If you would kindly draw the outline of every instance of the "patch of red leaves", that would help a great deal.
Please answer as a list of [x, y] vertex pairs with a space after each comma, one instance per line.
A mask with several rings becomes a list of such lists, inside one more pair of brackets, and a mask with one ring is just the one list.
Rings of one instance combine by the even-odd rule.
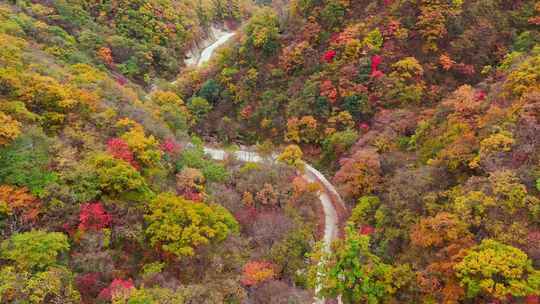
[[123, 160], [127, 162], [131, 165], [138, 170], [140, 167], [135, 158], [133, 153], [130, 149], [127, 143], [123, 139], [119, 138], [110, 138], [107, 143], [107, 151], [115, 158]]
[[98, 231], [110, 225], [112, 220], [112, 216], [106, 212], [103, 206], [100, 202], [96, 202], [92, 203], [88, 203], [81, 205], [81, 209], [79, 215], [79, 219], [80, 223], [79, 225], [79, 229], [84, 230], [91, 230]]
[[181, 151], [181, 145], [174, 140], [172, 139], [167, 139], [160, 144], [160, 149], [165, 153], [171, 156], [173, 156], [177, 154]]
[[481, 91], [476, 92], [475, 96], [474, 97], [475, 101], [484, 101], [486, 97], [486, 93], [485, 92], [480, 90]]
[[337, 54], [336, 51], [332, 50], [330, 50], [326, 52], [325, 53], [323, 56], [323, 60], [328, 63], [332, 62], [336, 55]]
[[370, 235], [374, 233], [375, 232], [375, 228], [371, 226], [367, 225], [362, 225], [359, 230], [359, 233], [363, 235]]
[[379, 78], [383, 76], [384, 76], [384, 73], [382, 71], [378, 70], [379, 65], [382, 63], [382, 57], [378, 55], [374, 55], [371, 59], [371, 74], [370, 76], [374, 78]]
[[109, 287], [103, 289], [99, 294], [98, 298], [104, 300], [109, 301], [115, 296], [122, 293], [126, 293], [130, 291], [130, 290], [134, 288], [134, 285], [131, 279], [127, 280], [119, 279], [114, 279], [110, 285], [109, 286]]
[[75, 282], [78, 290], [83, 298], [93, 299], [97, 297], [102, 287], [101, 277], [100, 273], [96, 272], [91, 272], [93, 273], [88, 273], [80, 275], [76, 278]]

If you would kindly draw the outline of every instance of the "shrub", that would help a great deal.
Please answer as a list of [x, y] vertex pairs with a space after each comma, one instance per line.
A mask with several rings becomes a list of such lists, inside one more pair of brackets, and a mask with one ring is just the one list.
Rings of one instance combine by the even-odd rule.
[[374, 29], [373, 31], [369, 32], [363, 41], [364, 45], [366, 45], [368, 49], [374, 52], [379, 52], [383, 44], [383, 37], [379, 29]]
[[216, 104], [219, 100], [222, 89], [219, 84], [218, 82], [213, 79], [208, 79], [202, 86], [197, 95], [203, 98], [213, 104]]
[[362, 224], [366, 224], [372, 222], [372, 218], [381, 203], [379, 198], [375, 196], [363, 196], [359, 198], [356, 205], [352, 211], [349, 221], [356, 226], [361, 226]]
[[519, 63], [517, 67], [509, 74], [504, 84], [505, 94], [508, 96], [519, 98], [526, 92], [538, 85], [540, 81], [540, 71], [534, 67], [540, 65], [540, 46], [536, 46], [533, 50], [534, 56], [531, 56]]
[[198, 120], [200, 120], [204, 118], [212, 109], [212, 105], [205, 99], [201, 97], [194, 97], [189, 101], [188, 108], [195, 116]]
[[43, 271], [35, 273], [31, 273], [24, 271], [18, 271], [12, 267], [8, 266], [0, 269], [0, 298], [3, 302], [13, 300], [22, 303], [47, 303], [50, 298], [57, 303], [70, 304], [75, 304], [80, 303], [80, 296], [73, 284], [73, 273], [64, 267], [52, 266]]
[[221, 182], [226, 180], [229, 176], [228, 172], [224, 166], [213, 161], [205, 159], [204, 153], [201, 149], [195, 148], [190, 149], [186, 149], [181, 153], [180, 158], [176, 163], [176, 167], [177, 171], [181, 171], [185, 167], [193, 168], [201, 170], [204, 176], [208, 181], [213, 182]]
[[323, 141], [323, 150], [325, 154], [325, 157], [327, 157], [331, 160], [333, 160], [340, 156], [347, 151], [357, 141], [358, 137], [358, 133], [353, 130], [346, 130], [333, 133]]

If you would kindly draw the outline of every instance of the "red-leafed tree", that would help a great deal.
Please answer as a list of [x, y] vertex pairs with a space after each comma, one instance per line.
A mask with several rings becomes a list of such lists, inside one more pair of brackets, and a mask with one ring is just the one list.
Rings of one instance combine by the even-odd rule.
[[538, 304], [540, 303], [540, 299], [538, 295], [530, 295], [525, 298], [525, 303], [528, 304]]
[[165, 153], [171, 156], [173, 156], [177, 154], [181, 151], [182, 148], [181, 145], [174, 140], [172, 139], [165, 139], [160, 145], [160, 149]]
[[486, 97], [486, 93], [484, 91], [480, 90], [475, 93], [474, 97], [476, 101], [484, 101]]
[[374, 55], [371, 59], [371, 74], [370, 76], [374, 78], [379, 78], [383, 76], [384, 74], [382, 71], [378, 70], [379, 65], [382, 63], [382, 57], [378, 55]]
[[257, 219], [257, 211], [255, 207], [251, 206], [245, 206], [245, 207], [236, 212], [234, 215], [236, 219], [239, 223], [241, 227], [250, 227]]
[[81, 295], [83, 299], [89, 299], [87, 300], [95, 299], [103, 288], [103, 282], [101, 282], [101, 274], [97, 272], [91, 272], [93, 273], [88, 273], [80, 275], [76, 278], [76, 284], [77, 288]]
[[330, 51], [325, 52], [323, 56], [323, 59], [324, 61], [329, 63], [332, 62], [336, 55], [337, 54], [336, 51], [332, 50], [328, 50]]
[[362, 225], [359, 230], [359, 233], [363, 235], [370, 235], [374, 233], [375, 232], [375, 228], [369, 225]]
[[359, 129], [363, 131], [363, 132], [367, 132], [371, 129], [370, 128], [369, 124], [368, 124], [364, 122], [365, 123], [360, 123], [359, 125]]
[[84, 230], [93, 230], [98, 231], [110, 225], [112, 219], [111, 215], [107, 213], [100, 202], [93, 203], [87, 203], [82, 205], [79, 215], [79, 219], [80, 223], [79, 225], [79, 229]]
[[130, 149], [127, 142], [120, 138], [111, 138], [107, 143], [107, 151], [114, 157], [125, 161], [132, 165], [134, 168], [139, 169], [139, 165], [135, 159], [133, 152]]
[[245, 119], [249, 119], [252, 115], [254, 111], [254, 109], [252, 105], [248, 105], [241, 109], [240, 115]]
[[204, 194], [202, 193], [189, 190], [185, 192], [184, 191], [183, 196], [188, 200], [198, 202], [202, 201], [204, 197]]
[[109, 301], [114, 298], [130, 292], [130, 290], [134, 288], [134, 285], [131, 279], [126, 280], [117, 278], [113, 280], [109, 286], [109, 287], [103, 289], [99, 294], [98, 298], [104, 300]]
[[453, 66], [453, 69], [458, 72], [466, 76], [471, 76], [475, 74], [476, 72], [475, 68], [474, 66], [470, 64], [458, 63]]

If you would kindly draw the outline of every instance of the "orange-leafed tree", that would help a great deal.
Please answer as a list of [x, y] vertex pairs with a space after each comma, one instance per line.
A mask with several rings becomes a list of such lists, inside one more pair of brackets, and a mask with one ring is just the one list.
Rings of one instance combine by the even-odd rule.
[[112, 53], [110, 49], [106, 47], [101, 47], [97, 52], [98, 57], [106, 64], [109, 66], [112, 66], [113, 64], [113, 60]]
[[286, 140], [298, 143], [302, 142], [309, 143], [316, 142], [319, 136], [317, 120], [312, 116], [304, 116], [299, 119], [295, 117], [288, 120], [287, 125], [287, 132], [285, 135]]
[[41, 212], [42, 208], [41, 201], [30, 193], [28, 189], [24, 188], [19, 188], [8, 185], [0, 185], [0, 214], [4, 213], [14, 221], [14, 223], [22, 223], [20, 224], [34, 223]]
[[292, 45], [284, 49], [282, 54], [280, 57], [280, 64], [283, 69], [289, 73], [290, 73], [303, 66], [305, 62], [306, 57], [306, 53], [313, 52], [308, 41], [304, 41], [295, 45]]
[[342, 160], [341, 163], [342, 167], [335, 175], [334, 180], [339, 186], [345, 197], [351, 198], [372, 193], [378, 186], [381, 180], [381, 167], [379, 154], [373, 149], [364, 149], [358, 151], [351, 156], [353, 157]]
[[437, 298], [440, 303], [452, 304], [456, 303], [465, 296], [465, 290], [459, 283], [454, 270], [454, 266], [462, 260], [464, 256], [464, 249], [468, 248], [474, 245], [473, 236], [468, 230], [468, 225], [459, 219], [457, 215], [445, 212], [441, 212], [434, 216], [421, 219], [420, 222], [413, 227], [410, 236], [412, 245], [419, 250], [419, 257], [425, 256], [428, 265], [421, 271], [417, 274], [417, 282], [421, 290], [428, 298], [433, 297]]
[[451, 69], [454, 64], [456, 63], [450, 56], [446, 54], [442, 54], [439, 58], [439, 62], [441, 65], [443, 69], [447, 71]]
[[10, 116], [0, 111], [0, 146], [7, 144], [20, 135], [21, 131], [21, 124]]
[[246, 286], [254, 286], [272, 279], [275, 277], [275, 272], [274, 267], [271, 263], [263, 261], [251, 261], [244, 265], [242, 276], [241, 283]]
[[335, 103], [337, 101], [338, 97], [338, 93], [337, 89], [334, 85], [331, 80], [324, 80], [320, 85], [320, 95], [327, 98], [331, 103]]

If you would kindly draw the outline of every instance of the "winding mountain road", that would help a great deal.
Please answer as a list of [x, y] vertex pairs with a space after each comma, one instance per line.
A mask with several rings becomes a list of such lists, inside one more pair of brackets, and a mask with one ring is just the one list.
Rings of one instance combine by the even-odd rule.
[[[331, 248], [331, 244], [338, 236], [338, 215], [331, 198], [343, 207], [344, 205], [343, 201], [333, 185], [325, 178], [323, 174], [310, 165], [306, 163], [303, 173], [303, 178], [310, 182], [315, 182], [322, 186], [319, 195], [319, 199], [323, 209], [324, 215], [324, 227], [323, 248], [325, 252], [330, 252]], [[205, 147], [204, 152], [211, 158], [215, 160], [224, 160], [230, 156], [242, 161], [259, 163], [276, 161], [276, 155], [268, 157], [263, 157], [255, 152], [244, 150], [230, 152], [220, 149]], [[224, 44], [237, 33], [233, 32], [217, 31], [214, 33], [215, 41], [203, 50], [198, 57], [198, 60], [191, 61], [191, 64], [199, 67], [210, 60], [215, 50]], [[316, 298], [314, 304], [324, 304], [326, 301], [322, 298]], [[320, 289], [320, 284], [316, 288], [316, 294]], [[341, 303], [339, 297], [337, 302]]]
[[[231, 38], [235, 36], [236, 32], [230, 32], [220, 27], [212, 26], [209, 30], [208, 38], [200, 42], [187, 53], [184, 61], [186, 66], [195, 67], [200, 67], [211, 59], [216, 49], [217, 49], [224, 44]], [[198, 44], [201, 48], [198, 48]]]
[[212, 44], [203, 50], [197, 63], [197, 66], [201, 66], [208, 61], [209, 61], [213, 54], [216, 49], [227, 42], [227, 41], [235, 35], [235, 32], [220, 32], [220, 34], [215, 36], [217, 36], [217, 40]]
[[[310, 182], [314, 182], [320, 184], [322, 189], [319, 193], [319, 199], [322, 206], [325, 217], [324, 222], [324, 235], [323, 239], [325, 252], [329, 252], [331, 243], [338, 237], [338, 217], [337, 212], [332, 202], [331, 197], [337, 198], [339, 204], [343, 204], [342, 200], [335, 188], [324, 176], [323, 174], [310, 165], [306, 163], [302, 177]], [[240, 161], [261, 163], [268, 162], [270, 163], [275, 162], [277, 156], [263, 157], [255, 152], [243, 150], [228, 152], [224, 150], [207, 147], [205, 147], [204, 152], [211, 158], [215, 160], [225, 160], [227, 157], [232, 156]], [[325, 303], [325, 299], [316, 299], [314, 303], [319, 304]], [[319, 288], [317, 287], [317, 292]]]
[[[310, 182], [318, 183], [324, 189], [319, 193], [319, 197], [325, 216], [325, 227], [324, 238], [323, 238], [326, 251], [330, 250], [330, 243], [338, 237], [338, 219], [337, 212], [331, 200], [330, 195], [337, 198], [339, 201], [338, 203], [342, 204], [341, 198], [333, 185], [325, 178], [323, 174], [310, 165], [306, 163], [304, 172], [303, 173], [303, 178]], [[225, 160], [230, 154], [240, 161], [260, 163], [265, 162], [274, 162], [276, 157], [274, 156], [264, 158], [255, 152], [242, 150], [228, 153], [226, 150], [205, 147], [203, 152], [215, 160]]]

